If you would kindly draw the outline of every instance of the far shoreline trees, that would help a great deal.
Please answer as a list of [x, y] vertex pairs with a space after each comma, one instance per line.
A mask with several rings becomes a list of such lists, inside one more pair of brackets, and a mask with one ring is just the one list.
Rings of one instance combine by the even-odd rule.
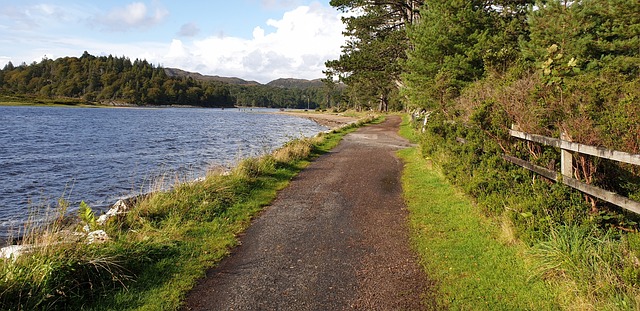
[[164, 68], [139, 59], [132, 61], [128, 57], [94, 56], [85, 51], [81, 57], [65, 57], [54, 60], [45, 58], [40, 61], [16, 66], [9, 61], [0, 72], [0, 95], [22, 98], [24, 101], [37, 100], [96, 103], [110, 105], [153, 105], [157, 106], [180, 105], [207, 107], [228, 107], [241, 106], [287, 108], [329, 108], [338, 104], [340, 100], [341, 88], [330, 89], [322, 85], [307, 83], [297, 87], [291, 80], [286, 87], [266, 85], [240, 85], [212, 80], [199, 79], [189, 76], [168, 76]]

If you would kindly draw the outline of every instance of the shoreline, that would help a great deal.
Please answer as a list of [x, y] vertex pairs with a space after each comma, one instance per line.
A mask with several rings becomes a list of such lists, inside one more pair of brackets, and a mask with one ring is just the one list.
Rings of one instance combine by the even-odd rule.
[[[148, 188], [156, 187], [151, 185], [155, 181], [147, 181], [145, 177], [140, 177], [140, 185], [126, 189], [114, 188], [120, 192], [114, 193], [106, 193], [103, 197], [92, 194], [86, 196], [84, 195], [76, 196], [68, 201], [74, 211], [80, 201], [85, 200], [94, 210], [97, 214], [106, 212], [110, 209], [121, 199], [128, 199], [132, 196], [137, 196], [141, 194], [146, 194]], [[17, 211], [22, 210], [26, 212], [6, 212], [6, 219], [0, 227], [0, 248], [12, 243], [13, 241], [21, 239], [24, 233], [22, 228], [27, 220], [26, 214], [30, 215], [35, 212], [27, 212], [28, 206], [22, 207], [22, 203], [16, 200], [15, 205], [21, 204]], [[287, 143], [294, 137], [299, 134], [306, 133], [306, 129], [314, 129], [307, 135], [316, 136], [326, 131], [326, 128], [306, 122], [302, 119], [297, 118], [283, 121], [293, 124], [300, 124], [300, 126], [293, 127], [290, 131], [290, 136], [283, 137], [286, 141], [279, 146], [272, 146], [278, 148]], [[64, 194], [64, 189], [57, 191], [53, 191], [45, 198], [39, 200], [37, 204], [42, 207], [50, 205], [55, 208], [57, 200]], [[205, 176], [210, 164], [204, 164], [205, 166], [192, 173], [184, 173], [190, 176], [180, 176], [181, 180], [189, 182], [197, 181]], [[221, 161], [217, 162], [216, 167], [219, 165], [228, 169], [231, 164], [240, 159], [239, 156], [240, 151], [232, 151], [235, 155], [227, 157], [225, 156], [220, 156]], [[105, 109], [165, 109], [156, 107], [102, 107]], [[274, 132], [279, 131], [285, 133], [280, 129], [282, 121], [274, 121], [269, 124], [273, 124]], [[142, 171], [138, 174], [146, 176], [155, 174], [155, 171]], [[239, 108], [227, 109], [235, 115], [246, 115], [249, 113], [235, 113]], [[46, 223], [47, 215], [41, 215], [38, 213], [37, 217], [43, 219], [43, 223]], [[59, 108], [68, 108], [72, 109], [80, 106], [67, 106]], [[215, 108], [203, 108], [211, 111], [220, 109]], [[157, 176], [164, 176], [165, 173], [158, 172]], [[258, 108], [254, 108], [254, 112], [261, 113]], [[76, 113], [69, 110], [65, 115]], [[138, 177], [131, 177], [130, 180], [138, 180]], [[166, 186], [172, 186], [172, 182], [167, 182]], [[274, 113], [278, 110], [274, 109], [268, 113]], [[264, 119], [274, 119], [264, 115]], [[123, 185], [127, 181], [123, 181], [118, 185]], [[175, 109], [190, 109], [185, 107], [178, 108]], [[90, 188], [86, 183], [84, 189]], [[141, 184], [145, 182], [149, 182], [149, 185]], [[244, 136], [237, 133], [234, 136]], [[110, 175], [112, 178], [118, 174], [114, 174]], [[45, 208], [36, 208], [39, 211]], [[260, 152], [256, 147], [255, 152]], [[260, 142], [264, 145], [268, 142]], [[242, 147], [248, 150], [250, 147]], [[195, 110], [194, 113], [200, 113]], [[239, 117], [243, 119], [247, 117]]]
[[342, 115], [326, 113], [306, 112], [302, 112], [286, 110], [287, 111], [279, 111], [274, 113], [293, 116], [300, 117], [312, 120], [320, 125], [325, 126], [331, 129], [337, 128], [351, 123], [357, 122], [359, 119], [355, 117], [350, 117]]
[[[195, 283], [215, 262], [219, 262], [238, 241], [236, 236], [248, 227], [257, 214], [276, 199], [277, 191], [282, 189], [311, 161], [335, 147], [343, 136], [371, 120], [365, 119], [336, 131], [307, 140], [296, 140], [267, 157], [246, 159], [241, 162], [228, 174], [211, 174], [202, 182], [182, 185], [180, 190], [161, 193], [133, 208], [128, 216], [118, 216], [103, 226], [97, 223], [93, 226], [89, 218], [82, 221], [92, 230], [85, 238], [74, 238], [72, 243], [55, 243], [55, 247], [47, 248], [46, 256], [34, 256], [35, 259], [52, 260], [51, 270], [33, 269], [41, 266], [40, 261], [18, 260], [15, 271], [38, 272], [35, 276], [12, 273], [6, 284], [14, 284], [0, 298], [0, 309], [35, 309], [45, 304], [55, 307], [62, 306], [73, 309], [89, 306], [106, 306], [110, 309], [125, 309], [133, 304], [150, 309], [178, 309], [182, 304], [182, 299]], [[70, 292], [55, 291], [64, 285], [79, 282], [96, 284], [90, 291]], [[34, 237], [34, 244], [44, 244], [48, 237]], [[90, 243], [109, 243], [109, 247], [85, 246]], [[26, 294], [32, 288], [43, 289], [35, 293]], [[185, 255], [190, 259], [190, 264], [184, 265]], [[25, 298], [16, 302], [15, 297]]]

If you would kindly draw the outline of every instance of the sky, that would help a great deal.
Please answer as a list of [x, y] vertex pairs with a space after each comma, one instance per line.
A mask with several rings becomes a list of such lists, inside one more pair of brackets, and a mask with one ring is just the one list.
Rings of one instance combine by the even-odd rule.
[[341, 13], [329, 5], [329, 0], [120, 0], [98, 1], [78, 0], [0, 0], [0, 68], [10, 61], [15, 65], [68, 56], [80, 57], [84, 51], [96, 56], [125, 56], [131, 59], [144, 59], [159, 66], [176, 68], [208, 75], [234, 77], [266, 83], [279, 78], [315, 79], [324, 77], [325, 61], [338, 58], [345, 40], [342, 34], [344, 27], [340, 19]]

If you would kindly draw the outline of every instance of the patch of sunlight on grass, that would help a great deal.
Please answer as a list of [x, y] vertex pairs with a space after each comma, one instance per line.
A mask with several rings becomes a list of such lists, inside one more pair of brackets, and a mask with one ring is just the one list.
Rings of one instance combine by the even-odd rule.
[[401, 150], [399, 154], [405, 162], [403, 181], [405, 196], [410, 213], [410, 224], [413, 244], [421, 258], [421, 262], [429, 277], [435, 279], [441, 298], [438, 302], [442, 307], [454, 310], [552, 310], [561, 308], [557, 304], [555, 290], [543, 281], [529, 277], [532, 273], [523, 255], [525, 251], [524, 246], [512, 242], [513, 235], [508, 226], [502, 228], [498, 222], [487, 219], [473, 203], [453, 186], [446, 182], [443, 176], [431, 167], [416, 148]]

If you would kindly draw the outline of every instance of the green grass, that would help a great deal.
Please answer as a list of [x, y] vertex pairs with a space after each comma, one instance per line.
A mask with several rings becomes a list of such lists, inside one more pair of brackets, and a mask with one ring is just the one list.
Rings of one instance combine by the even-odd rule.
[[27, 106], [50, 107], [110, 107], [110, 106], [87, 102], [81, 99], [69, 98], [58, 98], [54, 99], [50, 98], [28, 97], [0, 95], [0, 106]]
[[399, 130], [399, 134], [407, 139], [411, 142], [413, 143], [417, 143], [418, 142], [417, 131], [413, 129], [410, 123], [411, 122], [409, 118], [405, 115], [399, 115], [404, 118], [403, 119]]
[[637, 287], [638, 283], [638, 258], [629, 244], [629, 240], [637, 239], [637, 233], [631, 234], [623, 239], [618, 239], [613, 236], [611, 231], [603, 236], [595, 232], [593, 228], [572, 226], [557, 226], [552, 229], [548, 240], [538, 243], [532, 248], [530, 253], [535, 259], [535, 270], [537, 275], [562, 289], [561, 302], [565, 305], [570, 306], [574, 309], [587, 310], [637, 310], [638, 300], [640, 296], [640, 291]]
[[487, 219], [477, 207], [454, 187], [445, 181], [444, 177], [431, 165], [430, 160], [424, 159], [416, 148], [401, 150], [399, 154], [406, 164], [403, 176], [403, 185], [410, 216], [410, 225], [413, 244], [420, 256], [422, 264], [428, 275], [436, 281], [440, 306], [454, 310], [548, 310], [561, 309], [557, 303], [554, 289], [538, 278], [529, 278], [532, 274], [530, 262], [526, 260], [526, 247], [514, 241], [508, 225], [500, 226], [497, 220]]
[[204, 181], [177, 184], [172, 191], [156, 193], [144, 199], [127, 215], [112, 219], [103, 228], [110, 235], [111, 241], [101, 245], [87, 245], [83, 243], [64, 243], [39, 249], [27, 256], [21, 256], [14, 260], [0, 261], [0, 310], [63, 310], [72, 309], [95, 310], [177, 310], [186, 294], [206, 272], [229, 253], [230, 249], [238, 243], [237, 235], [249, 226], [251, 219], [275, 198], [277, 191], [287, 186], [290, 180], [316, 157], [327, 152], [338, 144], [342, 137], [364, 123], [362, 122], [314, 138], [294, 140], [272, 154], [244, 160], [228, 174], [212, 173]]

